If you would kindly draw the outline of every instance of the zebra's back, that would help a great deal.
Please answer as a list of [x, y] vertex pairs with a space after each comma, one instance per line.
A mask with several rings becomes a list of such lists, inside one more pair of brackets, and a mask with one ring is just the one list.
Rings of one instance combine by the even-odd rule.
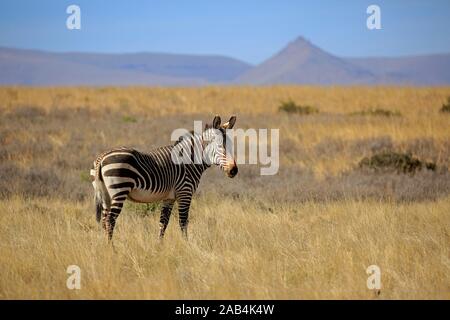
[[111, 150], [100, 155], [94, 163], [94, 179], [96, 177], [104, 183], [112, 200], [118, 196], [126, 195], [132, 200], [140, 202], [150, 202], [173, 197], [177, 183], [182, 175], [184, 170], [182, 166], [174, 164], [171, 159], [171, 154], [172, 146], [166, 146], [154, 150], [148, 153], [143, 153], [131, 148], [119, 148]]

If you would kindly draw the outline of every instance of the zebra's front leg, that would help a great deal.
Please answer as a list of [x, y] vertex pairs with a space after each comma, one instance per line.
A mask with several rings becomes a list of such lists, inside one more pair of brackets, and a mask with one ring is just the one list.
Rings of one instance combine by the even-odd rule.
[[192, 196], [191, 194], [178, 198], [179, 216], [179, 223], [182, 233], [183, 237], [187, 240], [188, 237], [187, 232], [188, 225], [189, 221], [189, 212]]
[[161, 239], [164, 237], [165, 231], [169, 222], [170, 217], [174, 203], [174, 202], [173, 198], [169, 200], [165, 200], [162, 207], [161, 211], [160, 220], [160, 229], [159, 238]]

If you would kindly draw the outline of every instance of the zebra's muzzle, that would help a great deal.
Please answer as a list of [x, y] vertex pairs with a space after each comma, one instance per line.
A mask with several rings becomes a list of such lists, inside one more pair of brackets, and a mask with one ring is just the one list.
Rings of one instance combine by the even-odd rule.
[[228, 173], [228, 177], [232, 178], [236, 176], [238, 172], [238, 167], [235, 165]]

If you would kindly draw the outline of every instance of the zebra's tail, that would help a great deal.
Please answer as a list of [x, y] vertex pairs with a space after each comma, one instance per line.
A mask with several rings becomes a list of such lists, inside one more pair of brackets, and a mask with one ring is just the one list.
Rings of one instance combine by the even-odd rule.
[[95, 197], [96, 219], [99, 223], [101, 220], [103, 208], [110, 208], [110, 198], [105, 185], [103, 179], [101, 175], [101, 164], [99, 163], [97, 168], [91, 169], [91, 176], [93, 179], [93, 184], [95, 192]]
[[96, 191], [95, 195], [95, 199], [96, 215], [96, 221], [99, 223], [101, 219], [103, 208], [103, 203], [101, 197], [100, 192]]

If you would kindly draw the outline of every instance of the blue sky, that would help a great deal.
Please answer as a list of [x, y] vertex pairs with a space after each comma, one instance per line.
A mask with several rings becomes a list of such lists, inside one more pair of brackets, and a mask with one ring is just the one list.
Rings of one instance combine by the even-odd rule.
[[[216, 0], [200, 1], [192, 0], [184, 1], [168, 0], [164, 1], [62, 0], [1, 0], [0, 5], [0, 46], [41, 49], [56, 51], [125, 52], [141, 51], [227, 55], [253, 63], [258, 63], [271, 56], [296, 37], [303, 36], [327, 51], [340, 56], [392, 56], [450, 52], [450, 0], [392, 0], [384, 1], [374, 0], [342, 1], [336, 0], [318, 1], [252, 1]], [[66, 25], [66, 7], [75, 3], [81, 7], [81, 30], [67, 30]], [[366, 9], [372, 3], [381, 7], [381, 30], [368, 30], [366, 26]]]

